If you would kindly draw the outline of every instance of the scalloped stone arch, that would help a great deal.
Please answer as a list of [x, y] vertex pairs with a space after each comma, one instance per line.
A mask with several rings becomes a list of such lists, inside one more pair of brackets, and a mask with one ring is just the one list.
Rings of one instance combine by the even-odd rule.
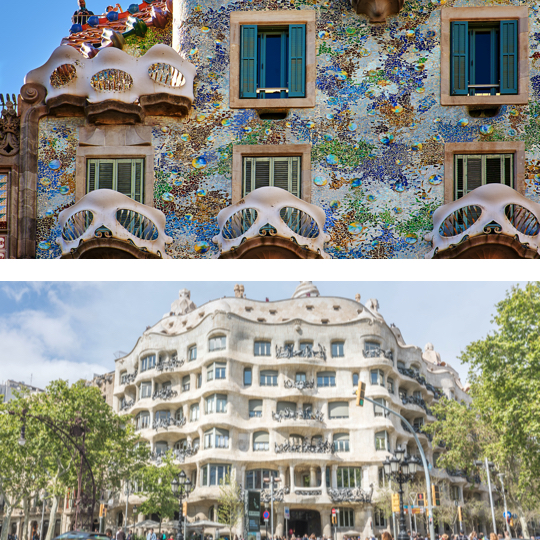
[[317, 253], [303, 248], [297, 244], [289, 240], [278, 237], [262, 237], [250, 239], [244, 242], [237, 248], [231, 251], [226, 252], [219, 257], [221, 259], [321, 259], [322, 257]]
[[151, 253], [143, 251], [139, 249], [131, 243], [111, 238], [98, 238], [83, 242], [75, 250], [62, 256], [61, 259], [159, 259], [160, 257]]
[[438, 252], [433, 257], [433, 259], [535, 259], [540, 258], [540, 256], [536, 250], [532, 249], [510, 236], [498, 234], [486, 234], [467, 239], [461, 243]]

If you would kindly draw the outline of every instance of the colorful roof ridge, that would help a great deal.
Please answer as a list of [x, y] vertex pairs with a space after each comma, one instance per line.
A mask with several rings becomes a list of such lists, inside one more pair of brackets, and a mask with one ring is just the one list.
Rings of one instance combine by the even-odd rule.
[[[134, 17], [144, 22], [148, 27], [164, 28], [172, 13], [172, 0], [150, 0], [150, 2], [143, 1], [142, 4], [131, 4], [128, 9], [120, 13], [114, 12], [118, 15], [117, 20], [111, 20], [106, 16], [93, 16], [99, 20], [98, 24], [93, 26], [89, 24], [82, 25], [82, 31], [71, 33], [69, 37], [64, 37], [61, 42], [61, 45], [70, 45], [83, 53], [83, 45], [88, 44], [101, 44], [104, 30], [111, 30], [122, 34], [130, 29], [128, 19]], [[136, 5], [138, 5], [138, 11], [134, 11]]]

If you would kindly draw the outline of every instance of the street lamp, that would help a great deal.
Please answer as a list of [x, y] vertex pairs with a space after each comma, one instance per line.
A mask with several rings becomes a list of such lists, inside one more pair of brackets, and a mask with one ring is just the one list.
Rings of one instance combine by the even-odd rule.
[[474, 464], [479, 467], [484, 466], [487, 472], [488, 488], [490, 500], [491, 509], [493, 526], [493, 530], [496, 536], [497, 532], [496, 524], [494, 507], [490, 477], [490, 467], [494, 467], [494, 464], [492, 462], [488, 462], [487, 457], [485, 457], [484, 462], [475, 459]]
[[273, 540], [274, 536], [273, 518], [274, 510], [273, 512], [274, 494], [274, 482], [278, 482], [282, 479], [271, 476], [267, 478], [266, 477], [262, 480], [267, 483], [270, 483], [270, 487], [271, 507], [271, 536], [272, 540]]
[[[179, 514], [178, 525], [177, 540], [184, 540], [186, 521], [183, 517], [183, 502], [184, 496], [187, 498], [193, 487], [191, 481], [187, 477], [183, 469], [178, 475], [178, 477], [175, 477], [171, 483], [171, 487], [174, 495], [179, 498]], [[184, 522], [184, 536], [182, 533], [181, 525], [182, 519]]]
[[508, 533], [508, 537], [511, 538], [511, 534], [509, 526], [509, 518], [507, 517], [508, 513], [506, 500], [504, 483], [503, 481], [504, 473], [498, 473], [498, 476], [501, 482], [502, 488], [503, 497], [505, 513], [505, 520], [506, 528]]
[[420, 459], [414, 456], [410, 457], [406, 455], [404, 448], [398, 447], [391, 458], [387, 456], [383, 464], [384, 472], [387, 478], [397, 481], [399, 485], [400, 514], [399, 521], [399, 527], [398, 540], [409, 540], [406, 530], [405, 518], [403, 504], [403, 485], [413, 480], [415, 475], [420, 469], [422, 465]]

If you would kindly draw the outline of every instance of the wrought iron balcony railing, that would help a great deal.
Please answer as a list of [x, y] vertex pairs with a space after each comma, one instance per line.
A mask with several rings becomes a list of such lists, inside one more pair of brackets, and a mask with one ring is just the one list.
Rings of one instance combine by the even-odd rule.
[[326, 361], [326, 348], [318, 344], [318, 350], [311, 346], [306, 346], [298, 350], [294, 350], [294, 344], [287, 344], [279, 348], [276, 344], [276, 358], [285, 358], [289, 359], [294, 358], [319, 358]]
[[168, 360], [164, 361], [160, 359], [157, 363], [155, 367], [156, 371], [160, 372], [167, 371], [173, 371], [178, 368], [184, 365], [185, 361], [184, 359], [178, 360], [177, 356], [174, 356]]
[[167, 400], [175, 397], [179, 394], [176, 390], [172, 390], [172, 388], [164, 388], [166, 389], [161, 389], [153, 393], [152, 398], [154, 400], [158, 399]]
[[362, 351], [364, 358], [378, 358], [383, 357], [389, 360], [393, 361], [393, 354], [391, 350], [386, 351], [380, 348], [372, 348], [367, 350], [363, 349]]
[[137, 368], [133, 373], [129, 374], [123, 374], [121, 377], [121, 383], [122, 385], [126, 385], [134, 383], [138, 373], [138, 372]]
[[277, 236], [291, 240], [324, 258], [331, 258], [324, 250], [324, 243], [330, 240], [330, 236], [324, 233], [325, 215], [323, 210], [300, 199], [280, 188], [267, 186], [257, 189], [250, 193], [239, 202], [222, 210], [218, 215], [219, 234], [213, 238], [213, 242], [219, 245], [222, 254], [238, 247], [246, 240], [263, 236]]
[[172, 426], [177, 427], [183, 427], [186, 423], [186, 417], [182, 417], [181, 419], [176, 419], [172, 417], [162, 418], [153, 421], [152, 428], [157, 431], [161, 428], [167, 429]]
[[313, 411], [309, 411], [299, 410], [295, 411], [291, 409], [287, 408], [278, 412], [272, 411], [272, 416], [273, 420], [280, 422], [283, 420], [315, 420], [323, 423], [324, 418], [324, 414], [319, 410]]
[[[274, 501], [283, 502], [285, 495], [290, 493], [290, 488], [287, 486], [282, 488], [274, 489], [273, 493]], [[260, 496], [261, 502], [265, 503], [269, 503], [271, 500], [271, 493], [270, 489], [262, 489]]]
[[69, 254], [72, 250], [76, 250], [82, 242], [98, 238], [112, 238], [135, 245], [139, 250], [148, 252], [163, 258], [169, 258], [165, 252], [165, 246], [173, 241], [165, 232], [165, 216], [161, 211], [137, 202], [130, 198], [116, 191], [107, 189], [100, 189], [88, 193], [72, 206], [62, 211], [59, 215], [59, 222], [62, 233], [57, 240], [63, 255]]
[[289, 379], [287, 379], [284, 384], [284, 387], [290, 389], [294, 388], [298, 390], [313, 389], [315, 386], [315, 380], [313, 379], [309, 381], [306, 380], [302, 381], [293, 381]]
[[433, 230], [425, 236], [425, 240], [431, 242], [432, 249], [425, 258], [432, 258], [437, 252], [458, 244], [467, 239], [476, 236], [489, 233], [495, 233], [515, 238], [521, 243], [538, 252], [540, 240], [540, 205], [528, 199], [513, 189], [502, 184], [486, 184], [475, 189], [460, 199], [444, 205], [437, 209], [433, 215]]
[[328, 494], [332, 502], [337, 503], [358, 502], [371, 503], [373, 492], [373, 484], [370, 484], [370, 491], [366, 491], [360, 488], [328, 488]]
[[133, 407], [133, 406], [135, 402], [134, 400], [127, 400], [123, 399], [121, 403], [120, 408], [121, 411], [126, 410], [128, 410]]
[[324, 453], [334, 453], [334, 445], [328, 440], [324, 441], [320, 440], [314, 443], [305, 441], [300, 444], [286, 442], [280, 445], [275, 442], [275, 453]]

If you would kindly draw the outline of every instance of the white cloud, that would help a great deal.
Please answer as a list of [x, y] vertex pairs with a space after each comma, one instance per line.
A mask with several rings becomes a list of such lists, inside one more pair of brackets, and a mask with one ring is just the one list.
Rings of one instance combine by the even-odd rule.
[[18, 303], [21, 301], [25, 294], [29, 293], [30, 289], [26, 286], [21, 288], [20, 286], [16, 285], [3, 285], [2, 289], [6, 294], [10, 298], [14, 300]]

